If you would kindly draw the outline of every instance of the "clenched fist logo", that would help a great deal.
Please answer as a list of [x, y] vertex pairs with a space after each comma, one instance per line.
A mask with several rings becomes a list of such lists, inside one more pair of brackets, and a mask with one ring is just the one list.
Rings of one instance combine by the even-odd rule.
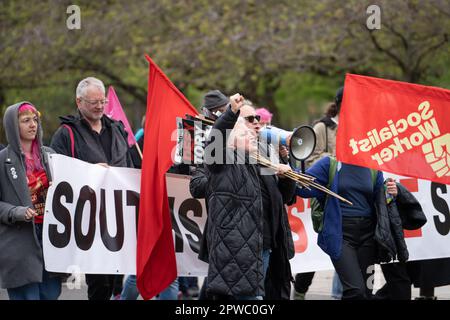
[[430, 142], [422, 146], [422, 149], [425, 155], [426, 160], [430, 165], [438, 177], [450, 176], [450, 132], [444, 135], [436, 138]]

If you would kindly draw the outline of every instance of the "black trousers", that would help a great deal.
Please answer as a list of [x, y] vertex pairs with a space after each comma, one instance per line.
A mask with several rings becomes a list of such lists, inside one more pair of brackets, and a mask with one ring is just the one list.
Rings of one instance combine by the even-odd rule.
[[114, 275], [92, 274], [86, 274], [86, 283], [88, 287], [88, 300], [110, 300], [113, 293], [116, 294], [121, 292], [122, 285], [123, 275]]
[[[372, 297], [374, 266], [376, 254], [374, 236], [376, 224], [375, 217], [344, 217], [342, 219], [343, 240], [341, 257], [337, 260], [331, 260], [338, 274], [343, 286], [343, 300], [354, 300], [369, 299]], [[369, 279], [370, 275], [373, 278]]]
[[308, 290], [312, 283], [313, 277], [314, 279], [315, 272], [309, 272], [305, 273], [300, 273], [296, 274], [295, 279], [294, 287], [297, 292], [305, 294]]
[[206, 291], [207, 285], [207, 278], [206, 276], [203, 282], [202, 287], [201, 287], [198, 300], [212, 300], [212, 298], [208, 295]]
[[412, 283], [408, 272], [406, 263], [399, 263], [395, 263], [381, 264], [381, 267], [386, 283], [381, 289], [377, 291], [376, 296], [377, 299], [400, 300], [411, 300], [411, 287]]

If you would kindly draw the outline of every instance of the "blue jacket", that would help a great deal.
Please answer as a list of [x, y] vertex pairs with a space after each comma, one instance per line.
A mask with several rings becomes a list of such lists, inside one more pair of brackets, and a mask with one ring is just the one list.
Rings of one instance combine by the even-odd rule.
[[[331, 259], [336, 260], [340, 258], [342, 247], [342, 215], [339, 201], [336, 197], [329, 196], [325, 209], [323, 229], [318, 235], [318, 239], [317, 242], [320, 248], [331, 257]], [[324, 186], [327, 186], [329, 178], [330, 157], [324, 157], [318, 161], [306, 171], [306, 173], [316, 178], [316, 182]], [[310, 190], [297, 187], [297, 195], [298, 195], [304, 198], [311, 198], [315, 197], [322, 201], [324, 200], [326, 195], [325, 193], [314, 188]], [[375, 200], [376, 191], [383, 186], [384, 179], [381, 171], [378, 171], [374, 192], [374, 202]], [[338, 194], [339, 194], [338, 186], [339, 178], [339, 165], [336, 174], [330, 187], [330, 190]]]

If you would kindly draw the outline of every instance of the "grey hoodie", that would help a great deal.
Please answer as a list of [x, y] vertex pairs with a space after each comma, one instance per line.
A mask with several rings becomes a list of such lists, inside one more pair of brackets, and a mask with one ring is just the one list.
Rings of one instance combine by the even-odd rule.
[[[23, 157], [23, 151], [21, 147], [20, 140], [19, 127], [18, 114], [20, 106], [24, 104], [28, 104], [33, 105], [31, 102], [24, 101], [8, 107], [5, 112], [3, 119], [3, 123], [6, 136], [9, 146], [18, 156]], [[37, 136], [38, 144], [41, 149], [42, 146], [42, 128], [41, 123], [39, 118]]]
[[[28, 187], [23, 153], [21, 148], [19, 131], [18, 110], [21, 105], [28, 102], [22, 102], [8, 107], [4, 115], [3, 123], [9, 145], [0, 152], [0, 287], [7, 288], [14, 288], [31, 283], [42, 282], [43, 268], [43, 260], [42, 249], [35, 233], [34, 222], [25, 222], [25, 212], [28, 207], [33, 207]], [[41, 157], [44, 161], [43, 165], [48, 175], [47, 154], [52, 150], [42, 146], [42, 129], [39, 121], [37, 137], [41, 153]]]

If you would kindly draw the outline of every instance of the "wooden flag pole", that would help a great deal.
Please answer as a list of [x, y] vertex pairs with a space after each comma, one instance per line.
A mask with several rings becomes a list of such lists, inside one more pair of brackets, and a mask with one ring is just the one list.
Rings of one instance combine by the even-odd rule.
[[139, 145], [137, 141], [135, 144], [135, 145], [138, 152], [140, 156], [141, 160], [143, 160], [143, 155]]

